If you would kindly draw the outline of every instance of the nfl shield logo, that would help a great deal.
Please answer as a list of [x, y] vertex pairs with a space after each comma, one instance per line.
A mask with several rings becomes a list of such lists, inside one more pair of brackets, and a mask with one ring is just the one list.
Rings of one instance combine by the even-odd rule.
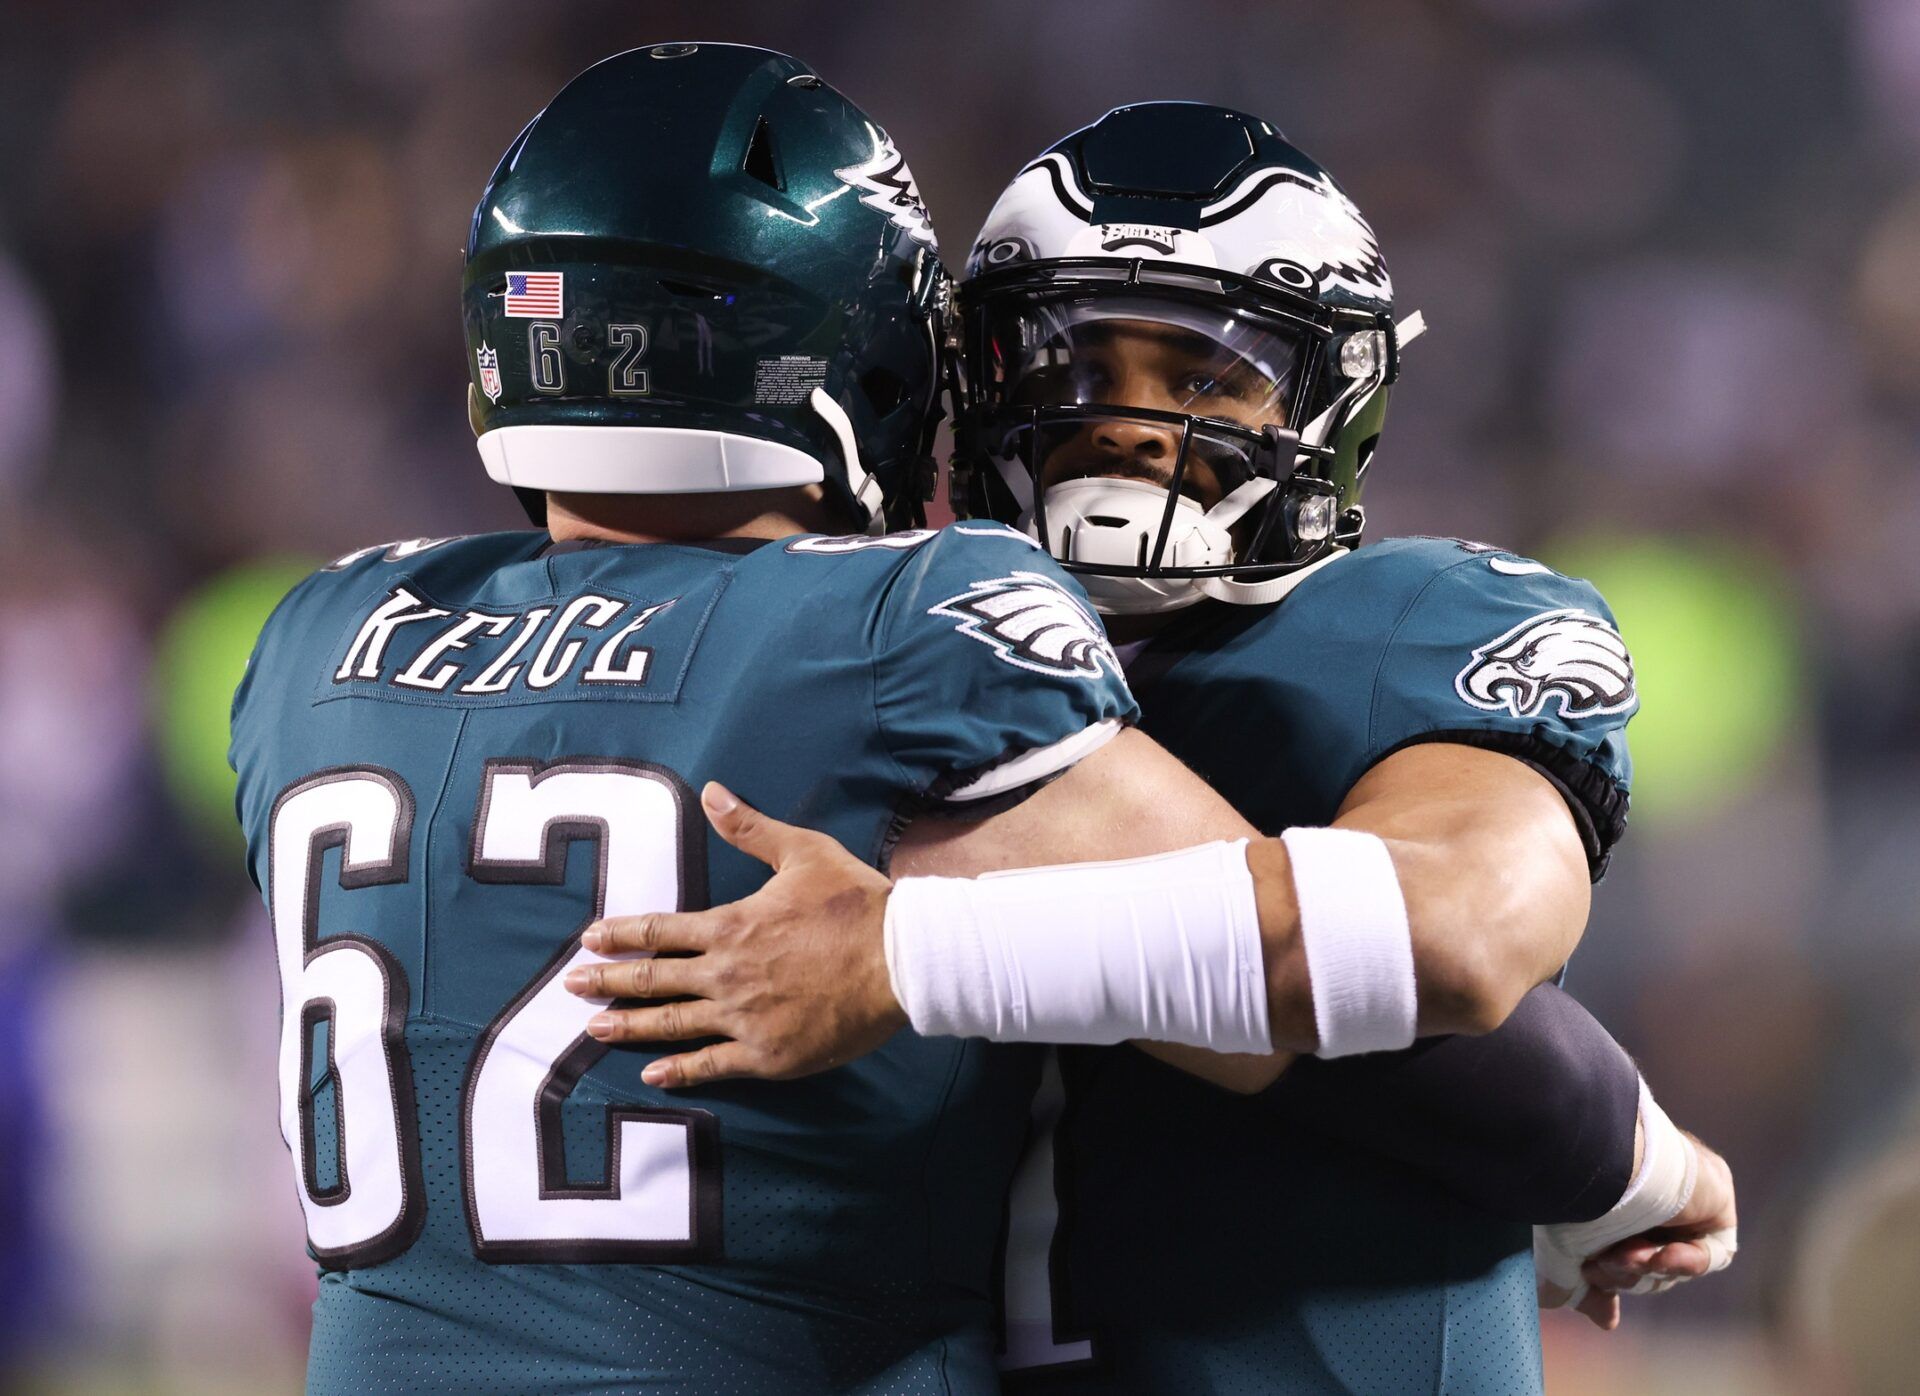
[[498, 365], [498, 353], [483, 343], [476, 356], [480, 386], [490, 401], [498, 403], [502, 392], [502, 383]]

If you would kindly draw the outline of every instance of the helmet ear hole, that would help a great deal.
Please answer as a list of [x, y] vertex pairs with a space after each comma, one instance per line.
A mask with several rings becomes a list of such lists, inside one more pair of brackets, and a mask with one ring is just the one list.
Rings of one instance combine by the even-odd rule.
[[859, 380], [860, 389], [877, 416], [884, 417], [890, 415], [907, 397], [907, 386], [899, 376], [884, 366], [875, 366], [867, 371]]
[[1356, 483], [1365, 476], [1380, 439], [1378, 432], [1362, 441], [1357, 448], [1355, 476]]

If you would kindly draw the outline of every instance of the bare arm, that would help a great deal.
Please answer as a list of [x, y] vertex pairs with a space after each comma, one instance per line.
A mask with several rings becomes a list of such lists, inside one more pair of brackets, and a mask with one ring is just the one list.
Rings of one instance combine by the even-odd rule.
[[[1524, 994], [1564, 965], [1586, 924], [1591, 896], [1584, 850], [1563, 798], [1537, 771], [1507, 756], [1454, 743], [1410, 746], [1378, 763], [1351, 791], [1334, 823], [1385, 839], [1408, 907], [1420, 991], [1420, 1036], [1490, 1031], [1508, 1016]], [[1263, 839], [1229, 805], [1150, 738], [1130, 730], [1019, 806], [978, 824], [923, 818], [909, 827], [893, 860], [894, 875], [974, 876], [999, 869], [1146, 856], [1217, 839], [1250, 838], [1249, 861], [1256, 879], [1275, 1045], [1309, 1051], [1316, 1043], [1287, 848], [1279, 839]]]
[[[1130, 729], [1022, 803], [983, 822], [924, 817], [909, 825], [894, 853], [890, 870], [894, 876], [969, 877], [1004, 869], [1059, 863], [1111, 860], [1169, 852], [1215, 840], [1258, 839], [1258, 831], [1173, 756], [1139, 731]], [[1176, 1044], [1142, 1042], [1135, 1045], [1170, 1064], [1232, 1090], [1250, 1093], [1271, 1084], [1294, 1058], [1289, 1051], [1266, 1056], [1217, 1053]]]
[[[1407, 904], [1419, 985], [1419, 1033], [1423, 1037], [1490, 1032], [1504, 1022], [1528, 991], [1552, 977], [1569, 957], [1588, 921], [1590, 886], [1583, 844], [1562, 796], [1532, 768], [1504, 755], [1451, 742], [1411, 746], [1384, 759], [1363, 776], [1346, 798], [1333, 826], [1372, 833], [1386, 841]], [[1292, 1047], [1314, 1040], [1310, 1001], [1303, 1021], [1283, 1017], [1293, 985], [1287, 950], [1298, 960], [1299, 912], [1284, 843], [1266, 838], [1248, 848], [1258, 887], [1275, 1043]], [[1291, 1058], [1229, 1057], [1175, 1044], [1154, 1044], [1146, 1049], [1158, 1058], [1239, 1091], [1261, 1091], [1275, 1080]]]
[[1557, 973], [1571, 955], [1588, 921], [1591, 887], [1584, 848], [1564, 798], [1538, 771], [1508, 756], [1449, 742], [1411, 746], [1379, 762], [1348, 792], [1335, 825], [1373, 833], [1387, 842], [1407, 904], [1420, 989], [1419, 1035], [1489, 1032], [1508, 1016], [1524, 994]]
[[891, 875], [969, 877], [995, 871], [1059, 863], [1115, 860], [1170, 852], [1213, 840], [1258, 839], [1260, 834], [1222, 798], [1156, 742], [1137, 729], [1127, 729], [1022, 802], [982, 821], [926, 816], [909, 823], [892, 857]]
[[[588, 996], [654, 998], [693, 994], [694, 1002], [607, 1011], [589, 1029], [606, 1041], [678, 1040], [712, 1034], [736, 1040], [648, 1068], [662, 1082], [744, 1072], [785, 1077], [823, 1068], [879, 1044], [904, 1021], [887, 976], [880, 934], [889, 883], [824, 836], [794, 828], [740, 806], [718, 810], [708, 807], [721, 836], [774, 865], [778, 877], [733, 908], [614, 921], [590, 943], [605, 951], [690, 950], [686, 959], [625, 961], [578, 971], [569, 986]], [[1487, 1031], [1564, 960], [1585, 919], [1584, 859], [1569, 815], [1550, 785], [1525, 765], [1495, 754], [1443, 744], [1409, 749], [1382, 762], [1355, 787], [1340, 820], [1386, 840], [1408, 904], [1420, 992], [1420, 1034]], [[919, 820], [895, 858], [898, 872], [966, 875], [996, 869], [1147, 855], [1254, 832], [1220, 797], [1144, 734], [1125, 732], [1023, 803], [988, 819], [945, 827]], [[1286, 847], [1277, 838], [1250, 843], [1275, 1047], [1311, 1051], [1318, 1042]], [[1256, 1089], [1282, 1070], [1285, 1060], [1231, 1058], [1238, 1088]], [[1193, 1054], [1167, 1053], [1191, 1068]]]

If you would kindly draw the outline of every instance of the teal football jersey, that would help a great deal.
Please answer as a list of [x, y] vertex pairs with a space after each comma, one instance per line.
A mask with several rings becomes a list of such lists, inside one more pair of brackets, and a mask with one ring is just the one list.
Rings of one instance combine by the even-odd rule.
[[1021, 537], [991, 525], [873, 538], [806, 537], [737, 546], [555, 544], [529, 532], [400, 544], [352, 555], [299, 585], [268, 622], [235, 702], [233, 754], [251, 867], [271, 910], [283, 984], [282, 1117], [320, 1278], [308, 1377], [314, 1392], [992, 1392], [993, 1245], [1039, 1062], [1032, 1051], [903, 1033], [863, 1060], [799, 1082], [737, 1082], [666, 1094], [639, 1079], [651, 1051], [605, 1048], [583, 1034], [595, 1006], [564, 991], [565, 970], [589, 957], [578, 934], [596, 916], [697, 908], [751, 894], [768, 870], [710, 835], [695, 792], [715, 778], [771, 814], [825, 831], [879, 867], [908, 819], [1015, 800], [1136, 714], [1116, 660], [1077, 586]]
[[[1286, 1117], [1276, 1101], [1230, 1095], [1125, 1049], [1070, 1049], [1049, 1065], [1035, 1112], [1035, 1139], [1014, 1186], [1005, 1275], [1004, 1355], [1010, 1386], [1060, 1392], [1498, 1396], [1539, 1391], [1542, 1383], [1529, 1228], [1477, 1212], [1400, 1167], [1312, 1137], [1312, 1121]], [[1591, 587], [1510, 553], [1452, 540], [1402, 538], [1364, 547], [1320, 570], [1274, 607], [1203, 606], [1136, 651], [1128, 664], [1145, 730], [1190, 765], [1263, 831], [1330, 823], [1350, 788], [1378, 761], [1413, 742], [1445, 740], [1502, 750], [1534, 766], [1565, 793], [1597, 873], [1624, 825], [1629, 766], [1622, 730], [1636, 703], [1631, 661], [1605, 605]]]

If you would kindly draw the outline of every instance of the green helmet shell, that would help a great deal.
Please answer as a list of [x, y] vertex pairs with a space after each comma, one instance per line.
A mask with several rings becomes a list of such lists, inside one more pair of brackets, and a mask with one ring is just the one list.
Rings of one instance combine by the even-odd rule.
[[946, 283], [931, 224], [907, 166], [883, 128], [794, 58], [745, 45], [661, 44], [612, 56], [581, 73], [521, 132], [500, 161], [472, 217], [462, 294], [474, 423], [488, 471], [536, 507], [542, 490], [664, 494], [762, 488], [821, 481], [859, 524], [915, 522], [930, 482]]

